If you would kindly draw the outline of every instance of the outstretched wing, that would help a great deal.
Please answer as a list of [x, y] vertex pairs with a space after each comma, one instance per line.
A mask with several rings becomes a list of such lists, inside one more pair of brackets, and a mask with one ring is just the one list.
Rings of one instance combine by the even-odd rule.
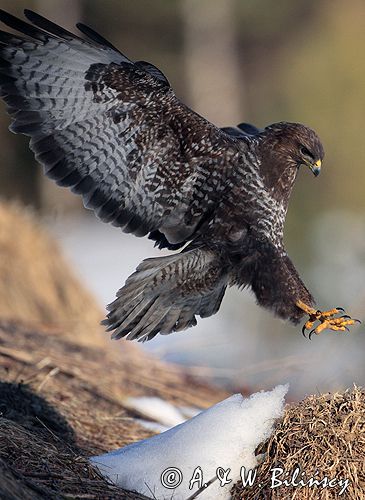
[[134, 63], [91, 29], [83, 25], [77, 25], [91, 41], [81, 39], [35, 13], [26, 10], [25, 15], [32, 25], [1, 11], [0, 20], [10, 27], [27, 36], [27, 38], [0, 31], [0, 91], [14, 120], [10, 130], [31, 136], [30, 146], [36, 158], [44, 167], [45, 173], [60, 185], [70, 187], [74, 192], [82, 195], [85, 206], [94, 210], [100, 218], [139, 236], [155, 231], [163, 233], [170, 243], [178, 243], [188, 238], [223, 190], [230, 162], [227, 156], [233, 153], [235, 140], [185, 106], [176, 98], [165, 76], [154, 65], [141, 61]]

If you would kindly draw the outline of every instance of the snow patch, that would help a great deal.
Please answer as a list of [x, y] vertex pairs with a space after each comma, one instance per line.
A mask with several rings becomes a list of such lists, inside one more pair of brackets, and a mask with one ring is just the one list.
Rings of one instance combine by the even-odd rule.
[[134, 419], [134, 422], [138, 424], [144, 428], [145, 429], [151, 431], [155, 433], [160, 433], [164, 432], [170, 428], [169, 426], [166, 426], [156, 422], [148, 420], [142, 419]]
[[[231, 469], [229, 475], [230, 483], [221, 488], [219, 479], [214, 481], [203, 491], [199, 494], [198, 499], [230, 499], [229, 492], [235, 482], [239, 480], [241, 467], [252, 470], [258, 463], [254, 453], [257, 446], [269, 437], [273, 429], [274, 420], [283, 414], [284, 398], [288, 390], [288, 385], [281, 385], [268, 392], [259, 392], [246, 399], [240, 394], [236, 394], [204, 411], [189, 420], [155, 436], [103, 455], [91, 458], [92, 464], [98, 468], [101, 473], [122, 488], [138, 492], [152, 498], [163, 499], [186, 500], [197, 491], [202, 484], [201, 475], [204, 484], [216, 477], [217, 468]], [[190, 489], [189, 484], [193, 476], [196, 480]]]
[[155, 421], [167, 427], [175, 426], [185, 421], [186, 418], [179, 409], [170, 403], [157, 397], [130, 397], [123, 401], [124, 406], [142, 415], [145, 419], [147, 418]]

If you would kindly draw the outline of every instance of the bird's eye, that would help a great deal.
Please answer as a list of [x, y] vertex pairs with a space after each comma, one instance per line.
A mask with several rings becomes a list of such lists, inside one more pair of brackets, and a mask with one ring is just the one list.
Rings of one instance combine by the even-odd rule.
[[304, 146], [301, 146], [300, 149], [300, 153], [304, 156], [308, 157], [312, 159], [314, 159], [314, 157], [312, 153]]

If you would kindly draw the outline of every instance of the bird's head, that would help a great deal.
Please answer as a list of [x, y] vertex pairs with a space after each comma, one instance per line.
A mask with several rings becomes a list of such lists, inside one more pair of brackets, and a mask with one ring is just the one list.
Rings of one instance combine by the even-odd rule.
[[316, 177], [320, 173], [322, 162], [324, 155], [324, 150], [320, 140], [315, 132], [311, 129], [303, 125], [294, 123], [280, 122], [267, 127], [259, 134], [255, 136], [258, 143], [258, 154], [260, 158], [259, 168], [261, 176], [267, 188], [277, 200], [285, 200], [288, 202], [290, 194], [300, 166], [304, 166], [313, 172]]
[[297, 170], [300, 166], [304, 166], [310, 169], [315, 176], [319, 176], [324, 155], [324, 150], [321, 141], [315, 132], [311, 129], [303, 125], [294, 123], [281, 122], [265, 127], [264, 134], [272, 145], [272, 153], [280, 162], [283, 167], [288, 166], [293, 169]]
[[297, 124], [293, 124], [293, 128], [297, 130], [293, 133], [294, 147], [296, 150], [294, 158], [298, 167], [302, 165], [309, 168], [315, 176], [319, 176], [324, 155], [324, 150], [321, 141], [315, 132], [311, 129], [302, 125]]

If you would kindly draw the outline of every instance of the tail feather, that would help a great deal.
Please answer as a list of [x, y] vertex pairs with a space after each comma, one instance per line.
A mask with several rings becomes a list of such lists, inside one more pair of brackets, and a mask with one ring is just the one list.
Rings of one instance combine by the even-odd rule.
[[160, 309], [157, 304], [157, 307], [150, 308], [148, 312], [143, 316], [141, 320], [126, 337], [128, 340], [132, 340], [137, 339], [140, 341], [147, 340], [150, 334], [157, 334], [161, 327], [165, 318], [168, 313], [170, 308], [166, 310], [162, 308]]
[[177, 308], [171, 307], [168, 311], [166, 315], [162, 327], [161, 325], [160, 334], [165, 335], [171, 333], [173, 330], [176, 331], [176, 324], [179, 319], [181, 316], [182, 312], [181, 310]]
[[[137, 325], [140, 318], [142, 314], [146, 314], [149, 308], [153, 305], [154, 299], [143, 299], [143, 298], [135, 303], [131, 303], [130, 310], [118, 310], [118, 314], [111, 315], [109, 319], [109, 323], [111, 323], [107, 329], [107, 331], [114, 330], [112, 337], [117, 339], [119, 334], [123, 334], [124, 330], [130, 331], [130, 329]], [[124, 319], [122, 318], [124, 313]]]
[[196, 315], [203, 317], [209, 316], [218, 311], [221, 302], [228, 282], [227, 268], [220, 259], [212, 250], [202, 247], [188, 250], [176, 255], [159, 258], [147, 259], [138, 266], [136, 271], [127, 280], [124, 286], [118, 291], [116, 300], [108, 306], [109, 312], [107, 318], [102, 323], [107, 326], [108, 331], [113, 330], [112, 338], [118, 339], [124, 336], [129, 340], [147, 341], [159, 333], [164, 335], [196, 325]]

